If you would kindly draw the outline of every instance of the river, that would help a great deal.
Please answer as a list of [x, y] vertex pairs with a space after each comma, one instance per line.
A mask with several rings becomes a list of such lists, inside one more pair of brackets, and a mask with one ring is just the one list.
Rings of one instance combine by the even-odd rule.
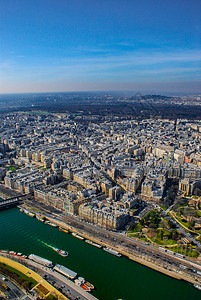
[[[99, 300], [115, 300], [120, 299], [131, 300], [140, 299], [147, 300], [186, 299], [197, 300], [201, 298], [201, 292], [189, 284], [185, 282], [177, 280], [171, 278], [123, 257], [119, 258], [102, 250], [88, 244], [74, 237], [48, 225], [44, 224], [38, 220], [30, 217], [23, 213], [17, 208], [14, 208], [0, 212], [0, 249], [7, 250], [13, 250], [28, 255], [32, 253], [39, 255], [52, 261], [63, 265], [71, 269], [95, 285], [96, 289], [93, 293]], [[69, 252], [69, 257], [63, 257], [57, 254], [51, 247], [55, 247], [60, 248]]]

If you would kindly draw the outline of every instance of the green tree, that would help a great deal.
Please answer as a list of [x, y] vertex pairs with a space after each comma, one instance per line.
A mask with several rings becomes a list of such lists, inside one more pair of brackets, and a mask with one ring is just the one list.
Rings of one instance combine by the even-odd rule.
[[163, 229], [159, 229], [158, 232], [158, 234], [157, 235], [160, 240], [163, 240], [163, 233], [164, 233]]
[[194, 192], [192, 193], [197, 196], [201, 196], [201, 189], [199, 188], [195, 188]]
[[194, 228], [195, 222], [196, 221], [192, 220], [188, 223], [189, 227], [188, 225], [189, 228]]

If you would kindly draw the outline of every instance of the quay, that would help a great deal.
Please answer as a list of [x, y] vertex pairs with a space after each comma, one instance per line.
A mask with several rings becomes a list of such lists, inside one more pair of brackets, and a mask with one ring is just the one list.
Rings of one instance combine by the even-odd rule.
[[0, 202], [0, 210], [3, 210], [15, 207], [18, 205], [19, 205], [20, 201], [18, 197], [15, 198], [9, 199], [8, 199], [1, 201]]
[[51, 294], [57, 296], [61, 300], [78, 300], [76, 299], [83, 300], [98, 300], [98, 299], [84, 290], [73, 282], [68, 279], [64, 276], [56, 272], [52, 268], [48, 268], [28, 259], [23, 258], [20, 256], [15, 255], [11, 255], [4, 251], [0, 251], [0, 262], [10, 266], [15, 269], [26, 275], [26, 276], [31, 277], [36, 281], [37, 281], [37, 285], [33, 289], [37, 291], [38, 289], [42, 290], [46, 290], [45, 298]]
[[[28, 194], [19, 195], [9, 198], [4, 193], [3, 196], [0, 192], [0, 198], [2, 198], [2, 200], [0, 202], [0, 211], [11, 208], [15, 207], [22, 203], [23, 203], [23, 198], [27, 197]], [[0, 187], [1, 189], [1, 185]]]
[[[43, 211], [43, 215], [47, 217], [50, 221], [70, 231], [80, 235], [86, 239], [88, 239], [105, 247], [110, 247], [116, 251], [117, 251], [129, 259], [141, 264], [154, 270], [176, 279], [186, 281], [192, 284], [199, 284], [201, 287], [201, 275], [198, 273], [192, 273], [192, 271], [187, 271], [193, 268], [194, 269], [201, 273], [201, 267], [200, 263], [177, 257], [171, 255], [167, 253], [163, 253], [157, 248], [127, 237], [120, 234], [104, 230], [103, 228], [97, 227], [93, 225], [82, 222], [78, 219], [74, 217], [70, 217], [64, 216], [62, 217], [55, 214], [50, 215]], [[181, 264], [186, 266], [186, 270], [184, 270], [179, 267]], [[31, 208], [26, 202], [26, 207], [31, 210]], [[98, 235], [94, 233], [98, 230], [99, 234]], [[82, 229], [80, 230], [80, 225], [82, 225]], [[116, 240], [114, 243], [114, 237]]]

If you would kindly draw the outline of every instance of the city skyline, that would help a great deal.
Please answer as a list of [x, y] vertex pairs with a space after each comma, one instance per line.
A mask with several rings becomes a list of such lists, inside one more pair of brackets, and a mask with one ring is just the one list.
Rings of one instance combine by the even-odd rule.
[[201, 30], [200, 13], [201, 9], [199, 1], [195, 0], [190, 3], [182, 1], [163, 3], [159, 1], [146, 1], [140, 3], [136, 1], [104, 1], [97, 3], [90, 1], [60, 1], [58, 5], [57, 1], [32, 1], [28, 2], [22, 0], [5, 2], [1, 0], [0, 37], [0, 93], [48, 92], [122, 90], [135, 90], [165, 93], [201, 93], [201, 59], [200, 44]]

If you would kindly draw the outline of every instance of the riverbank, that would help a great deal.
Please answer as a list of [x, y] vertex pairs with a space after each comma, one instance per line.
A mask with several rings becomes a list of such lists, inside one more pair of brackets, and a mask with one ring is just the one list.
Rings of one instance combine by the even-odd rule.
[[[0, 255], [0, 262], [6, 265], [11, 267], [16, 270], [26, 275], [27, 277], [32, 278], [37, 282], [33, 289], [37, 291], [37, 293], [41, 294], [46, 298], [50, 295], [54, 295], [58, 297], [59, 299], [64, 300], [70, 300], [66, 297], [51, 285], [38, 274], [29, 268], [18, 262], [4, 256]], [[45, 290], [45, 294], [44, 292]]]
[[4, 199], [11, 198], [19, 196], [23, 195], [22, 194], [14, 190], [12, 190], [8, 188], [3, 184], [0, 184], [0, 197]]
[[[106, 230], [107, 234], [104, 239], [102, 237], [101, 239], [96, 237], [95, 232], [91, 232], [90, 235], [85, 229], [82, 222], [82, 226], [74, 226], [74, 222], [65, 222], [61, 220], [61, 216], [54, 214], [51, 216], [46, 214], [47, 212], [41, 210], [40, 213], [47, 217], [51, 222], [57, 224], [57, 225], [70, 231], [70, 232], [74, 232], [82, 236], [86, 239], [88, 239], [105, 247], [110, 247], [130, 259], [147, 267], [171, 277], [179, 280], [183, 280], [188, 282], [192, 284], [197, 284], [201, 285], [201, 278], [193, 273], [193, 275], [184, 273], [184, 270], [173, 267], [167, 263], [163, 266], [157, 265], [156, 260], [152, 257], [146, 256], [140, 253], [130, 250], [126, 247], [121, 245], [121, 243], [118, 244], [110, 241], [112, 240], [108, 238], [111, 233]], [[34, 208], [32, 204], [31, 206], [26, 203], [24, 206], [30, 210]], [[183, 264], [183, 260], [178, 258], [177, 259], [178, 263]], [[201, 265], [196, 264], [197, 268], [198, 266], [201, 271]], [[70, 217], [68, 219], [72, 221], [73, 217]], [[153, 248], [153, 252], [159, 250]], [[170, 258], [172, 256], [166, 255]], [[100, 230], [97, 226], [96, 229]], [[189, 266], [193, 265], [191, 263]], [[38, 211], [38, 206], [37, 209]], [[63, 217], [66, 218], [68, 217]]]
[[9, 197], [8, 196], [0, 192], [0, 198], [4, 200], [5, 200]]
[[[45, 297], [47, 297], [51, 294], [56, 296], [62, 300], [76, 299], [79, 297], [80, 300], [98, 300], [97, 298], [87, 292], [82, 288], [66, 277], [57, 272], [50, 268], [43, 266], [36, 262], [20, 256], [15, 255], [15, 256], [11, 255], [5, 251], [0, 250], [0, 263], [2, 262], [9, 266], [10, 266], [19, 271], [30, 278], [33, 278], [36, 282], [36, 284], [32, 290], [37, 290], [39, 285], [43, 285], [46, 289], [48, 291]], [[60, 286], [65, 286], [66, 291], [71, 291], [69, 298], [55, 288], [56, 285], [60, 290]], [[49, 283], [45, 278], [48, 278], [51, 277], [51, 282], [53, 282], [53, 277], [55, 281], [54, 286]]]
[[[159, 272], [157, 272], [141, 264], [135, 262], [123, 256], [120, 258], [110, 254], [102, 249], [98, 249], [79, 239], [56, 228], [43, 223], [35, 218], [30, 217], [26, 214], [21, 212], [18, 208], [5, 210], [0, 212], [1, 220], [0, 243], [0, 249], [22, 253], [28, 256], [33, 253], [49, 260], [56, 264], [62, 265], [72, 270], [96, 287], [92, 292], [95, 297], [102, 300], [121, 299], [133, 300], [134, 299], [141, 299], [158, 300], [181, 299], [186, 300], [190, 299], [195, 300], [199, 299], [200, 295], [200, 291], [183, 280], [176, 280]], [[69, 257], [63, 257], [51, 248], [52, 246], [69, 252]], [[118, 240], [117, 244], [122, 242]], [[67, 297], [71, 295], [66, 293]]]

